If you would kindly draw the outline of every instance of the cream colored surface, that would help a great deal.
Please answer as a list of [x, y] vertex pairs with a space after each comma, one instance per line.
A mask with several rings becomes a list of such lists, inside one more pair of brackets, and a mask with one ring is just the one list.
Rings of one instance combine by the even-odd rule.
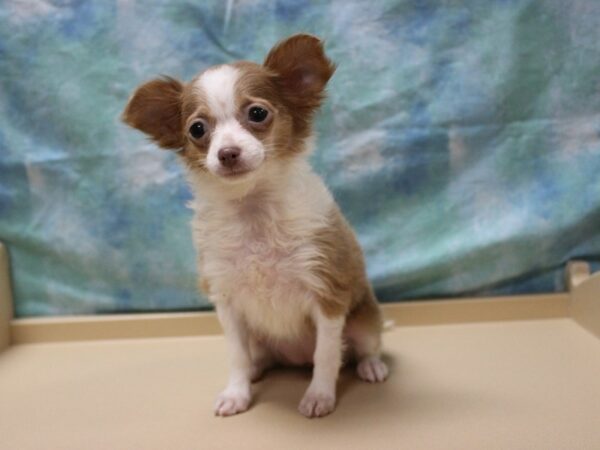
[[11, 334], [10, 325], [13, 317], [12, 308], [13, 301], [11, 291], [9, 275], [9, 267], [8, 254], [5, 246], [0, 242], [0, 352], [9, 346], [11, 342]]
[[[216, 335], [222, 332], [215, 313], [209, 312], [195, 312], [191, 313], [164, 313], [46, 318], [18, 319], [13, 321], [11, 325], [12, 339], [15, 344], [25, 343], [154, 337], [164, 337], [210, 335]], [[535, 295], [458, 300], [416, 301], [383, 305], [384, 315], [399, 325], [423, 325], [508, 320], [517, 320], [568, 317], [569, 313], [569, 294]]]
[[225, 383], [227, 373], [224, 340], [219, 336], [25, 345], [11, 347], [0, 359], [0, 448], [17, 450], [40, 449], [259, 449], [464, 449], [570, 449], [600, 449], [600, 341], [569, 319], [410, 327], [400, 328], [385, 334], [384, 344], [392, 372], [390, 379], [382, 385], [370, 385], [359, 381], [352, 372], [344, 371], [339, 386], [338, 410], [328, 418], [308, 420], [295, 410], [309, 379], [308, 371], [288, 370], [271, 373], [254, 387], [258, 395], [250, 412], [230, 418], [217, 418], [212, 415], [213, 399]]
[[45, 342], [70, 341], [80, 341], [106, 339], [118, 339], [158, 337], [179, 337], [205, 335], [217, 335], [223, 333], [215, 313], [211, 312], [195, 312], [193, 313], [164, 313], [130, 314], [98, 316], [48, 317], [39, 318], [17, 319], [12, 321], [11, 326], [12, 339], [14, 344]]
[[[78, 449], [170, 449], [360, 449], [461, 450], [528, 449], [600, 450], [600, 341], [593, 333], [600, 337], [600, 275], [588, 276], [581, 266], [567, 273], [572, 292], [566, 294], [504, 298], [405, 303], [385, 306], [386, 316], [402, 326], [384, 334], [384, 347], [392, 376], [382, 385], [363, 384], [348, 368], [342, 373], [338, 389], [339, 401], [336, 413], [323, 419], [307, 420], [295, 410], [311, 378], [308, 370], [276, 370], [254, 385], [257, 394], [251, 411], [231, 418], [215, 418], [212, 413], [214, 398], [227, 381], [227, 355], [223, 338], [217, 335], [220, 329], [212, 313], [138, 315], [12, 320], [12, 343], [73, 341], [14, 345], [0, 354], [0, 450]], [[11, 312], [5, 255], [0, 247], [0, 330], [6, 346]], [[114, 339], [155, 336], [147, 339]]]
[[572, 292], [571, 297], [571, 315], [579, 324], [600, 338], [600, 271], [579, 284]]

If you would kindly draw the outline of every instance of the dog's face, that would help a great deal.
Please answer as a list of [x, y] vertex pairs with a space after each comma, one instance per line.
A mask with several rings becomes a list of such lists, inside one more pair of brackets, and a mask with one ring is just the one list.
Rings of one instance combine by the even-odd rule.
[[240, 62], [213, 67], [201, 73], [189, 83], [185, 84], [170, 78], [156, 79], [139, 87], [130, 100], [122, 117], [127, 124], [148, 134], [163, 148], [177, 150], [190, 169], [228, 183], [244, 180], [257, 175], [267, 165], [284, 161], [302, 152], [305, 139], [310, 135], [312, 118], [324, 97], [324, 89], [334, 70], [334, 65], [325, 57], [321, 41], [315, 37], [301, 34], [293, 36], [275, 46], [268, 55], [263, 65], [247, 62]]

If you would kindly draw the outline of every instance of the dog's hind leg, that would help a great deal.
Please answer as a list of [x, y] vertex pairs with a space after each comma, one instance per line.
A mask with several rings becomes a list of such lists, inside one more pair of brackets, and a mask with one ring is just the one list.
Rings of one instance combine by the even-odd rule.
[[352, 311], [347, 320], [344, 336], [349, 345], [349, 353], [355, 359], [357, 364], [356, 368], [357, 374], [362, 380], [369, 382], [382, 382], [387, 378], [389, 371], [387, 365], [381, 359], [380, 353], [381, 349], [381, 335], [383, 328], [383, 324], [380, 310], [372, 293], [368, 292], [365, 297], [365, 300]]

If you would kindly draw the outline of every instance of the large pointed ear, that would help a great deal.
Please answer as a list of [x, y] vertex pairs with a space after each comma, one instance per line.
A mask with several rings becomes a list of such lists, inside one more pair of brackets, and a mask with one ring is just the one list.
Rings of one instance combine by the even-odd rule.
[[296, 34], [277, 44], [269, 53], [265, 60], [264, 65], [268, 70], [276, 74], [277, 83], [280, 87], [287, 102], [294, 108], [309, 114], [315, 111], [320, 105], [325, 95], [325, 87], [335, 70], [335, 65], [329, 60], [325, 54], [321, 40], [314, 36], [306, 34]]
[[184, 137], [182, 131], [182, 100], [183, 84], [177, 80], [167, 77], [150, 81], [138, 87], [129, 101], [122, 116], [122, 120], [129, 125], [149, 135], [159, 146], [169, 149], [181, 149], [184, 144]]

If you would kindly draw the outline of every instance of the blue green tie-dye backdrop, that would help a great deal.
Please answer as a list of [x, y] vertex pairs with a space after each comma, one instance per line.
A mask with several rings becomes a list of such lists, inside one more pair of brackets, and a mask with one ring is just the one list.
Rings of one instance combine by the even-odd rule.
[[187, 79], [208, 66], [241, 58], [260, 61], [274, 42], [294, 32], [308, 31], [326, 38], [328, 53], [340, 65], [329, 87], [329, 99], [318, 121], [318, 150], [312, 158], [357, 231], [368, 258], [369, 274], [382, 301], [424, 297], [552, 291], [563, 289], [562, 270], [569, 258], [597, 260], [600, 255], [600, 6], [597, 0], [395, 1], [335, 1], [329, 2], [244, 0], [205, 2], [121, 0], [113, 1], [76, 1], [14, 0], [0, 3], [0, 239], [7, 243], [12, 259], [17, 315], [22, 316], [207, 307], [195, 291], [195, 262], [188, 226], [191, 214], [184, 206], [190, 195], [174, 155], [158, 149], [118, 121], [120, 113], [134, 86], [160, 73]]

